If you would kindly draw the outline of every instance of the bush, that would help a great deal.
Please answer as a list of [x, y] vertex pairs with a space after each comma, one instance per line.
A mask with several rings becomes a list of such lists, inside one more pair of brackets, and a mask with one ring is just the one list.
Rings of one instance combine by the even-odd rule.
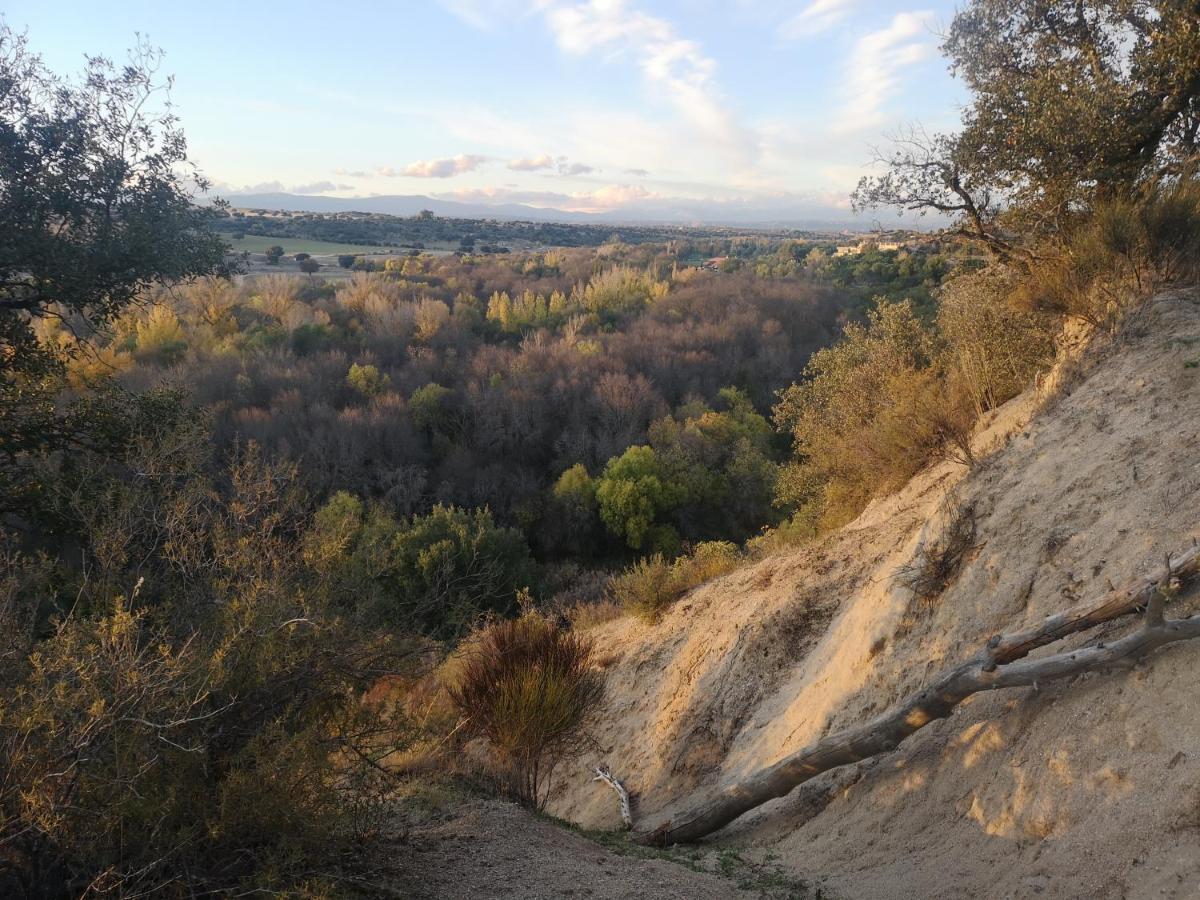
[[927, 604], [941, 595], [957, 573], [965, 556], [975, 547], [976, 519], [974, 507], [970, 505], [959, 506], [948, 498], [942, 505], [936, 519], [928, 524], [936, 528], [937, 533], [920, 544], [912, 562], [900, 568], [896, 574], [897, 578], [912, 591], [916, 598]]
[[454, 704], [465, 718], [468, 732], [486, 739], [503, 769], [509, 791], [521, 802], [540, 810], [546, 803], [549, 780], [558, 761], [582, 741], [584, 723], [602, 694], [602, 679], [592, 667], [593, 646], [588, 640], [562, 628], [528, 607], [519, 618], [489, 623], [468, 640], [459, 680], [449, 691]]
[[1068, 229], [1060, 247], [1032, 264], [1030, 273], [1016, 293], [1026, 307], [1077, 318], [1101, 328], [1112, 328], [1130, 305], [1163, 286], [1200, 278], [1200, 182], [1184, 177], [1140, 199], [1120, 199], [1103, 202]]
[[741, 554], [733, 543], [715, 541], [698, 544], [690, 552], [669, 563], [660, 553], [637, 561], [611, 580], [610, 589], [613, 599], [628, 613], [650, 623], [657, 621], [665, 610], [688, 591], [735, 569], [741, 561]]
[[938, 298], [937, 326], [946, 344], [949, 366], [958, 385], [966, 392], [978, 413], [995, 408], [1023, 390], [1037, 373], [1049, 367], [1055, 357], [1054, 336], [1056, 322], [1044, 315], [1016, 309], [1009, 300], [1016, 286], [1016, 274], [998, 266], [978, 272], [962, 275], [944, 286]]
[[[68, 547], [48, 566], [10, 551], [0, 555], [0, 618], [8, 631], [0, 664], [0, 896], [59, 897], [105, 891], [119, 897], [167, 890], [184, 896], [298, 888], [296, 859], [303, 856], [305, 872], [338, 858], [375, 829], [383, 793], [374, 762], [392, 748], [393, 720], [365, 710], [359, 699], [377, 677], [405, 670], [406, 644], [390, 635], [367, 632], [310, 575], [293, 540], [304, 518], [293, 468], [264, 465], [253, 450], [242, 450], [217, 480], [208, 470], [204, 425], [161, 394], [155, 402], [98, 409], [93, 415], [108, 433], [103, 452], [81, 449], [68, 461], [53, 455], [32, 463], [47, 494], [40, 513]], [[70, 561], [82, 554], [90, 561], [85, 572]]]
[[954, 420], [945, 421], [936, 396], [942, 383], [934, 336], [920, 323], [908, 302], [881, 304], [865, 326], [850, 324], [841, 343], [814, 353], [806, 370], [808, 380], [782, 391], [775, 412], [777, 426], [792, 432], [797, 458], [779, 481], [779, 502], [811, 511], [821, 530], [836, 527], [852, 519], [872, 497], [900, 487], [944, 446], [947, 437], [955, 433]]

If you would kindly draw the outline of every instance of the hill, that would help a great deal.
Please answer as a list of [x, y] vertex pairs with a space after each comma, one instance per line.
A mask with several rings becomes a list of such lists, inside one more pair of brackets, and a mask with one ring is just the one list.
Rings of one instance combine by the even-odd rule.
[[[591, 828], [619, 826], [612, 792], [588, 780], [586, 768], [606, 760], [636, 794], [638, 818], [667, 818], [693, 798], [724, 788], [834, 729], [861, 722], [922, 687], [931, 676], [973, 654], [994, 633], [1028, 625], [1133, 574], [1161, 571], [1163, 556], [1199, 538], [1200, 368], [1200, 293], [1164, 294], [1126, 322], [1119, 334], [1064, 357], [1049, 380], [998, 409], [975, 436], [981, 460], [972, 471], [952, 462], [935, 465], [820, 543], [770, 558], [695, 590], [653, 627], [627, 618], [596, 627], [593, 635], [608, 666], [608, 688], [597, 726], [599, 749], [563, 766], [554, 813]], [[744, 817], [715, 837], [716, 845], [749, 845], [758, 858], [773, 856], [795, 876], [820, 876], [831, 895], [852, 898], [997, 896], [1114, 897], [1192, 897], [1200, 883], [1200, 765], [1194, 687], [1195, 645], [1161, 651], [1134, 670], [976, 696], [884, 757], [831, 772]], [[955, 515], [970, 515], [975, 533], [961, 569], [939, 597], [923, 602], [897, 576]], [[1101, 640], [1130, 630], [1128, 621], [1103, 627]]]

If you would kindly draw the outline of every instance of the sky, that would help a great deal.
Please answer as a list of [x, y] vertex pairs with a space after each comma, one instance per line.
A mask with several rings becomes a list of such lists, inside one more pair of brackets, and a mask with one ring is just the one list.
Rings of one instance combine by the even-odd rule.
[[722, 209], [750, 208], [799, 217], [846, 214], [848, 195], [889, 133], [916, 123], [932, 131], [954, 127], [966, 97], [937, 48], [955, 9], [947, 0], [435, 0], [392, 3], [214, 0], [200, 4], [139, 0], [7, 0], [3, 16], [57, 72], [76, 72], [86, 52], [121, 59], [139, 34], [166, 52], [162, 70], [176, 78], [171, 96], [188, 138], [191, 157], [221, 193], [279, 191], [336, 196], [419, 194], [478, 203], [514, 203], [587, 212], [651, 209], [685, 202], [719, 220]]

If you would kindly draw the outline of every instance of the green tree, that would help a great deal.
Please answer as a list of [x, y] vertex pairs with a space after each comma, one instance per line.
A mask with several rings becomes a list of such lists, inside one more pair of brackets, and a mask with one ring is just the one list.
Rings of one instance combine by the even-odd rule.
[[620, 538], [632, 549], [650, 548], [666, 553], [677, 551], [679, 543], [678, 534], [673, 527], [660, 521], [683, 499], [684, 493], [680, 485], [671, 482], [654, 450], [648, 446], [632, 446], [620, 456], [609, 460], [596, 486], [596, 497], [601, 518], [611, 533]]
[[[225, 272], [223, 239], [208, 227], [215, 213], [192, 204], [193, 190], [208, 185], [187, 159], [186, 143], [155, 74], [161, 54], [142, 44], [121, 67], [101, 57], [90, 57], [83, 78], [73, 82], [54, 75], [27, 48], [25, 40], [0, 22], [0, 223], [0, 403], [0, 508], [7, 508], [32, 487], [12, 472], [24, 453], [81, 442], [86, 421], [55, 416], [53, 400], [64, 370], [63, 346], [43, 344], [36, 336], [39, 321], [49, 317], [82, 319], [81, 335], [108, 324], [152, 286]], [[65, 345], [66, 353], [77, 352], [78, 342]]]
[[973, 0], [954, 17], [943, 48], [972, 95], [960, 133], [928, 135], [918, 130], [901, 135], [893, 152], [882, 160], [890, 167], [884, 175], [863, 178], [854, 196], [857, 207], [892, 206], [953, 216], [960, 231], [1009, 256], [1015, 252], [1013, 232], [1054, 236], [1069, 228], [1073, 215], [1105, 200], [1153, 190], [1164, 179], [1195, 171], [1200, 139], [1200, 6], [1171, 0], [1103, 0], [1084, 4], [1063, 0], [1034, 3]]
[[319, 510], [305, 539], [305, 558], [344, 598], [372, 619], [415, 629], [444, 640], [458, 636], [485, 612], [510, 613], [516, 609], [517, 592], [537, 585], [538, 571], [521, 532], [497, 525], [488, 509], [470, 511], [439, 505], [428, 514], [397, 522], [379, 505], [366, 505], [351, 494], [339, 492]]
[[361, 365], [356, 363], [351, 365], [346, 378], [347, 384], [363, 396], [369, 398], [377, 396], [390, 386], [390, 377], [371, 364]]
[[277, 265], [284, 254], [284, 249], [278, 245], [272, 245], [266, 249], [265, 254], [267, 262], [272, 265]]
[[342, 254], [337, 257], [338, 266], [345, 269], [349, 269], [353, 267], [357, 257], [351, 254]]
[[299, 262], [299, 267], [302, 272], [310, 276], [320, 270], [321, 266], [318, 261], [309, 257], [307, 257]]

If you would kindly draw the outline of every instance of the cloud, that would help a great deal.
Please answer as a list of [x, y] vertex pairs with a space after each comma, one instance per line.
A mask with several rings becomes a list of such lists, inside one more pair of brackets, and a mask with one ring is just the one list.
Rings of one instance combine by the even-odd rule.
[[336, 191], [344, 191], [353, 190], [353, 185], [336, 183], [327, 180], [323, 180], [307, 183], [296, 184], [289, 186], [277, 180], [273, 180], [254, 184], [245, 184], [240, 187], [223, 181], [213, 183], [213, 190], [220, 193], [242, 194], [284, 193], [295, 194], [318, 194]]
[[349, 170], [340, 168], [335, 170], [334, 169], [334, 174], [342, 177], [361, 178], [369, 177], [370, 173], [362, 170]]
[[648, 177], [650, 173], [648, 170], [641, 168], [630, 168], [625, 170], [626, 174], [642, 178]]
[[797, 39], [811, 37], [828, 30], [847, 16], [858, 0], [813, 0], [806, 7], [779, 27], [780, 36], [790, 39]]
[[390, 167], [381, 167], [376, 174], [387, 177], [405, 176], [423, 178], [447, 178], [457, 175], [474, 171], [488, 161], [488, 157], [474, 154], [461, 154], [455, 157], [416, 161], [398, 172]]
[[904, 70], [930, 57], [935, 51], [933, 36], [933, 16], [928, 10], [898, 13], [886, 27], [862, 36], [855, 44], [847, 61], [844, 80], [845, 94], [841, 115], [832, 123], [831, 131], [843, 133], [878, 127], [884, 120], [883, 105], [899, 89]]
[[659, 195], [640, 186], [622, 185], [609, 185], [593, 191], [567, 193], [548, 191], [515, 190], [503, 187], [470, 188], [438, 193], [433, 196], [440, 199], [495, 205], [515, 203], [574, 212], [594, 212], [610, 210], [653, 199], [662, 199]]
[[317, 194], [338, 191], [353, 190], [353, 185], [335, 183], [327, 180], [323, 180], [311, 183], [298, 185], [291, 187], [291, 193], [302, 194]]
[[538, 206], [560, 206], [570, 201], [570, 195], [558, 192], [515, 189], [504, 187], [483, 187], [481, 188], [468, 188], [434, 194], [436, 198], [440, 199], [496, 205], [500, 204], [517, 203]]
[[440, 5], [452, 14], [473, 27], [490, 31], [500, 20], [520, 13], [519, 5], [512, 0], [440, 0]]
[[544, 170], [554, 168], [555, 164], [555, 159], [546, 153], [535, 157], [521, 158], [511, 160], [508, 164], [509, 170], [528, 172]]
[[544, 3], [538, 5], [560, 49], [567, 53], [582, 56], [602, 51], [633, 57], [647, 82], [660, 89], [680, 114], [706, 135], [727, 144], [739, 144], [742, 138], [732, 116], [722, 103], [715, 76], [716, 64], [696, 42], [680, 37], [670, 21], [633, 8], [626, 0], [590, 0], [564, 5]]
[[558, 165], [558, 172], [563, 175], [568, 176], [574, 176], [590, 174], [595, 171], [594, 167], [581, 163], [570, 163], [565, 159], [561, 159]]
[[651, 199], [659, 199], [660, 195], [650, 191], [643, 187], [635, 185], [610, 185], [584, 195], [575, 195], [578, 200], [589, 200], [594, 208], [609, 209]]

